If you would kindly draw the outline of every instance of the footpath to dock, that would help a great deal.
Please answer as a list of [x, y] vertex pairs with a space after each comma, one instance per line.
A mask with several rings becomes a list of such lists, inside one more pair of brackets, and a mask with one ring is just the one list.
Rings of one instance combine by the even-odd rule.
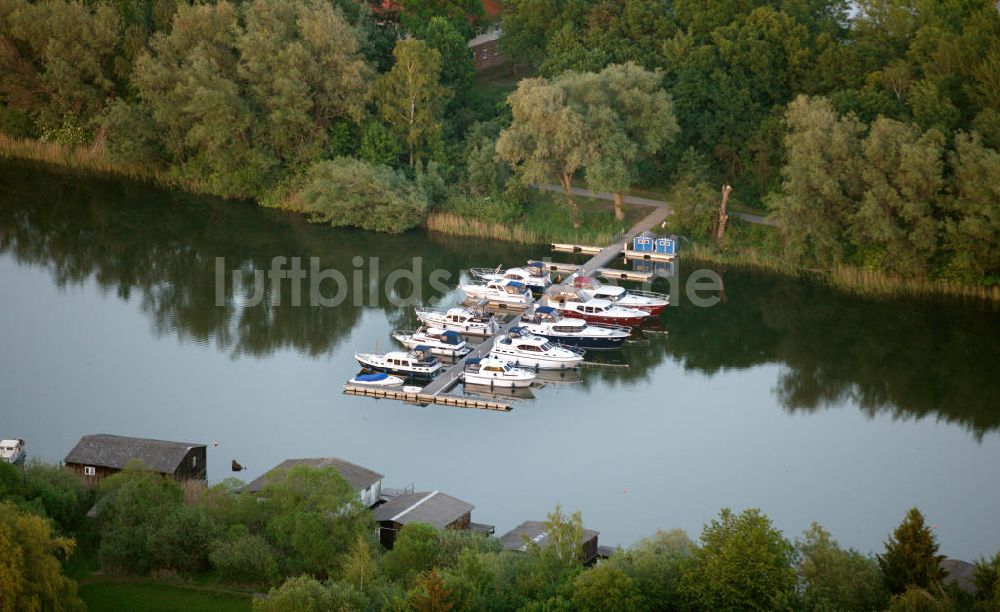
[[[512, 404], [510, 400], [490, 400], [472, 397], [454, 395], [447, 393], [461, 381], [465, 365], [469, 359], [486, 357], [491, 350], [497, 336], [507, 333], [521, 321], [520, 315], [514, 315], [501, 326], [497, 334], [487, 338], [469, 353], [451, 365], [418, 392], [410, 392], [349, 384], [345, 385], [343, 392], [352, 395], [404, 401], [423, 405], [436, 404], [505, 411], [510, 410]], [[599, 251], [589, 260], [578, 268], [578, 273], [585, 276], [590, 276], [608, 264], [621, 254], [632, 238], [663, 223], [670, 213], [667, 207], [657, 207], [615, 242]]]

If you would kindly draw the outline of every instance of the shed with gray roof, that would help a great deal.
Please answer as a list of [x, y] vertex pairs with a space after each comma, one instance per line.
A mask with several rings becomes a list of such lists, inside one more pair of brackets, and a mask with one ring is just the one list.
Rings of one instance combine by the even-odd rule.
[[464, 501], [438, 491], [416, 492], [400, 495], [375, 508], [375, 518], [379, 525], [379, 539], [386, 548], [392, 548], [397, 532], [406, 525], [412, 523], [427, 523], [439, 529], [469, 529], [471, 525], [471, 512], [475, 506]]
[[296, 466], [304, 465], [318, 469], [333, 468], [357, 491], [362, 502], [369, 507], [375, 505], [379, 500], [381, 489], [381, 483], [384, 475], [373, 470], [336, 457], [288, 459], [261, 476], [244, 486], [241, 490], [245, 492], [259, 492], [265, 487], [269, 480], [284, 471]]
[[[500, 537], [500, 542], [505, 549], [517, 552], [525, 552], [532, 542], [544, 547], [550, 544], [548, 527], [545, 521], [525, 521]], [[582, 560], [584, 564], [590, 564], [598, 558], [598, 540], [599, 532], [584, 528], [582, 540]]]
[[130, 461], [137, 460], [152, 470], [182, 480], [206, 480], [207, 447], [203, 444], [130, 437], [107, 434], [85, 435], [64, 459], [65, 466], [76, 474], [88, 485], [93, 485], [105, 478], [124, 469]]

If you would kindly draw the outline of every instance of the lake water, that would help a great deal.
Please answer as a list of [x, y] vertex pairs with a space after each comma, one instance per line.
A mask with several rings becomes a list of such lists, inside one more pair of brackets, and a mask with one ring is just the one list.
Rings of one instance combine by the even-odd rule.
[[[210, 480], [228, 477], [231, 458], [249, 467], [238, 476], [249, 480], [286, 458], [333, 455], [379, 470], [388, 486], [440, 490], [474, 503], [473, 521], [495, 524], [500, 534], [525, 519], [541, 519], [557, 503], [580, 510], [603, 544], [629, 544], [657, 529], [684, 528], [694, 537], [721, 507], [760, 507], [792, 538], [817, 520], [844, 544], [874, 552], [911, 506], [920, 506], [936, 529], [945, 554], [970, 560], [1000, 550], [1000, 315], [990, 307], [947, 300], [864, 300], [814, 284], [746, 270], [717, 268], [725, 282], [724, 300], [710, 309], [684, 302], [667, 310], [656, 325], [669, 333], [652, 334], [603, 359], [630, 367], [585, 370], [580, 381], [547, 385], [507, 414], [342, 396], [341, 385], [357, 371], [353, 351], [392, 347], [391, 330], [415, 325], [412, 309], [391, 305], [382, 287], [388, 274], [422, 257], [421, 301], [456, 302], [460, 272], [472, 266], [512, 265], [551, 254], [544, 248], [420, 233], [392, 236], [311, 226], [300, 217], [128, 184], [62, 175], [27, 165], [0, 164], [0, 435], [26, 438], [30, 456], [59, 462], [82, 435], [101, 432], [208, 443]], [[267, 270], [275, 256], [313, 258], [348, 278], [347, 303], [334, 308], [290, 305], [290, 283], [281, 285], [281, 305], [229, 297], [216, 307], [216, 258], [223, 257], [226, 269]], [[430, 284], [436, 268], [451, 273], [442, 292]], [[398, 295], [410, 295], [412, 284], [404, 280], [395, 285]], [[681, 262], [682, 280], [694, 266]]]

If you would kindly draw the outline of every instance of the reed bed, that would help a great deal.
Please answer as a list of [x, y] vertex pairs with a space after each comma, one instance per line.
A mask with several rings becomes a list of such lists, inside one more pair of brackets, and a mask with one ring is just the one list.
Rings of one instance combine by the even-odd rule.
[[620, 230], [612, 228], [605, 230], [554, 228], [533, 229], [526, 227], [524, 223], [510, 224], [503, 224], [465, 218], [455, 214], [446, 212], [434, 212], [429, 215], [426, 221], [426, 229], [446, 234], [489, 238], [527, 244], [545, 244], [553, 242], [569, 242], [583, 244], [605, 245], [611, 243], [620, 236]]
[[101, 147], [77, 147], [31, 139], [18, 139], [0, 133], [0, 158], [32, 160], [96, 174], [120, 176], [135, 180], [171, 185], [173, 182], [161, 171], [144, 166], [119, 162], [110, 159]]
[[693, 260], [744, 267], [752, 267], [788, 275], [818, 280], [843, 291], [866, 297], [890, 297], [902, 295], [923, 296], [942, 296], [984, 301], [1000, 304], [1000, 286], [963, 284], [939, 280], [905, 277], [843, 264], [829, 269], [812, 269], [799, 266], [753, 247], [746, 247], [736, 251], [719, 251], [713, 245], [691, 244], [685, 246], [685, 257]]

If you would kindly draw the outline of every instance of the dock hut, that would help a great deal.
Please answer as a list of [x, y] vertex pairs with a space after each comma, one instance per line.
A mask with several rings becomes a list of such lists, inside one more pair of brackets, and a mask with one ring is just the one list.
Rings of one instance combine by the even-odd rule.
[[322, 457], [316, 458], [287, 459], [240, 489], [243, 492], [255, 493], [261, 491], [266, 485], [269, 480], [284, 471], [299, 465], [306, 465], [317, 469], [328, 468], [334, 468], [358, 494], [360, 500], [366, 507], [372, 507], [379, 503], [384, 475], [373, 470], [336, 457]]
[[634, 259], [654, 259], [667, 260], [676, 258], [678, 242], [677, 235], [666, 236], [658, 235], [650, 231], [645, 231], [633, 238], [631, 248], [626, 249], [625, 253], [626, 257]]
[[[529, 543], [533, 542], [542, 547], [549, 545], [549, 533], [546, 523], [542, 521], [525, 521], [500, 537], [500, 542], [505, 549], [517, 552], [524, 552], [529, 548]], [[584, 528], [583, 532], [582, 553], [582, 560], [584, 565], [592, 564], [599, 556], [598, 536], [599, 532]]]
[[410, 523], [427, 523], [439, 529], [472, 529], [471, 512], [475, 506], [464, 501], [438, 491], [430, 492], [412, 492], [397, 496], [376, 508], [374, 512], [378, 528], [379, 540], [386, 548], [391, 549], [398, 532]]
[[64, 466], [77, 475], [87, 486], [94, 486], [107, 477], [123, 470], [130, 460], [139, 460], [148, 468], [181, 481], [207, 481], [207, 454], [206, 445], [193, 443], [169, 441], [104, 434], [84, 436], [64, 459]]

